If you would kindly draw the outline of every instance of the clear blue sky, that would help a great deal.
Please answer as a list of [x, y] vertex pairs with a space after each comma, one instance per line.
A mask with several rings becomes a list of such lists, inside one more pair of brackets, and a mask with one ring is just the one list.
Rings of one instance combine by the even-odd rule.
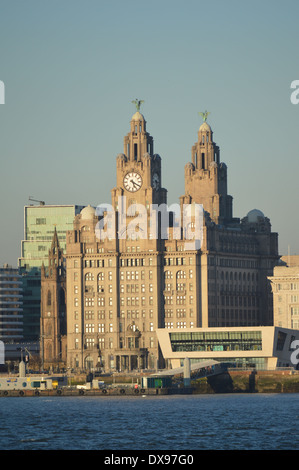
[[6, 262], [16, 266], [23, 236], [23, 209], [30, 195], [49, 204], [100, 204], [112, 201], [110, 191], [116, 184], [116, 156], [123, 151], [123, 138], [129, 131], [129, 121], [134, 112], [133, 98], [145, 100], [142, 111], [147, 121], [147, 128], [155, 140], [155, 150], [162, 158], [162, 184], [168, 191], [168, 204], [177, 203], [184, 192], [184, 165], [191, 160], [191, 148], [197, 139], [197, 132], [201, 122], [197, 112], [207, 109], [210, 113], [209, 122], [214, 132], [214, 139], [221, 149], [221, 160], [228, 165], [228, 189], [234, 200], [234, 216], [243, 218], [253, 207], [262, 210], [271, 221], [273, 230], [278, 232], [280, 254], [286, 254], [289, 246], [292, 254], [299, 253], [298, 179], [299, 171], [299, 105], [290, 104], [291, 82], [299, 78], [299, 0], [276, 1], [194, 0], [127, 1], [103, 0], [0, 0], [0, 78], [5, 84], [5, 105], [0, 105], [0, 208], [1, 220], [0, 243], [0, 265]]

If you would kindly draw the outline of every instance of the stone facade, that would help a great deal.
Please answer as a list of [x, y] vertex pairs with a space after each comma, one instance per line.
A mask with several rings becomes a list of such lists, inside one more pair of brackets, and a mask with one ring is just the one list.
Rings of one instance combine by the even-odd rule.
[[116, 161], [116, 187], [111, 190], [111, 207], [100, 211], [88, 206], [75, 217], [73, 230], [67, 233], [66, 271], [67, 275], [67, 363], [73, 369], [130, 370], [134, 369], [164, 367], [156, 333], [157, 328], [181, 328], [272, 325], [272, 296], [268, 279], [279, 259], [277, 234], [271, 232], [270, 220], [257, 210], [250, 211], [242, 220], [233, 217], [232, 198], [227, 192], [227, 166], [220, 161], [219, 147], [214, 143], [212, 129], [206, 122], [199, 128], [198, 139], [191, 152], [192, 162], [185, 166], [185, 193], [180, 199], [181, 219], [185, 205], [200, 204], [204, 208], [201, 246], [192, 248], [182, 223], [177, 229], [177, 215], [167, 209], [169, 229], [165, 238], [161, 212], [155, 220], [158, 237], [153, 236], [151, 206], [167, 205], [167, 192], [162, 185], [161, 157], [154, 153], [153, 139], [146, 130], [146, 121], [138, 110], [131, 119], [130, 132], [124, 137], [124, 153], [118, 155]]
[[66, 276], [63, 252], [60, 248], [56, 228], [55, 229], [53, 239], [48, 258], [48, 268], [42, 265], [41, 272], [41, 309], [40, 332], [40, 354], [43, 368], [56, 370], [62, 367], [66, 367], [67, 358], [66, 337], [67, 330], [66, 297]]
[[299, 329], [299, 256], [283, 256], [281, 259], [282, 264], [274, 268], [273, 276], [269, 277], [273, 293], [273, 305], [274, 325], [287, 328]]

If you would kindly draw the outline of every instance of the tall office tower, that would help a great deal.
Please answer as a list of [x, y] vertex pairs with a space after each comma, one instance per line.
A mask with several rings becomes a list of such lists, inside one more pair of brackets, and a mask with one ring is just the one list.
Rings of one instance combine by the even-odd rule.
[[[156, 334], [157, 328], [190, 328], [218, 326], [268, 325], [272, 323], [271, 294], [267, 278], [278, 259], [277, 234], [271, 232], [270, 221], [260, 211], [252, 210], [241, 220], [233, 217], [232, 198], [227, 192], [227, 167], [220, 160], [219, 147], [214, 143], [212, 130], [206, 122], [199, 129], [197, 142], [192, 148], [192, 162], [185, 166], [185, 193], [180, 199], [180, 214], [171, 214], [168, 209], [162, 210], [167, 204], [167, 192], [162, 185], [161, 157], [154, 153], [154, 140], [147, 131], [145, 118], [138, 109], [131, 119], [129, 132], [124, 139], [124, 152], [118, 155], [116, 161], [116, 185], [111, 192], [111, 208], [101, 214], [90, 206], [85, 208], [75, 217], [73, 230], [67, 232], [67, 344], [68, 366], [72, 368], [118, 370], [160, 367], [164, 365]], [[196, 225], [196, 206], [203, 207], [200, 246], [191, 243], [187, 235]], [[183, 216], [186, 207], [190, 209], [190, 219], [187, 225]], [[165, 216], [170, 220], [165, 235]]]
[[23, 337], [23, 292], [21, 276], [19, 274], [19, 270], [4, 264], [4, 268], [0, 268], [0, 340], [5, 343], [22, 341]]
[[61, 248], [65, 253], [66, 245], [66, 233], [73, 225], [74, 216], [85, 206], [70, 205], [46, 205], [42, 203], [39, 205], [33, 205], [25, 206], [24, 211], [24, 239], [21, 245], [21, 256], [18, 261], [18, 264], [22, 275], [24, 298], [23, 308], [24, 312], [24, 339], [31, 341], [39, 340], [40, 334], [41, 273], [42, 263], [46, 268], [48, 265], [48, 254], [50, 250], [55, 227]]

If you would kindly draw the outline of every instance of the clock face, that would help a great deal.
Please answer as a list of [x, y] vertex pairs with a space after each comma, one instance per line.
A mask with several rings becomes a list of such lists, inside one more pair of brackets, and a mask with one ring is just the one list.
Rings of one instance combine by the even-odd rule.
[[138, 173], [134, 172], [129, 172], [124, 178], [124, 186], [127, 191], [134, 192], [138, 191], [141, 188], [142, 184], [142, 179], [140, 175]]
[[160, 183], [160, 179], [158, 174], [156, 173], [155, 173], [152, 178], [152, 185], [155, 190], [159, 189]]

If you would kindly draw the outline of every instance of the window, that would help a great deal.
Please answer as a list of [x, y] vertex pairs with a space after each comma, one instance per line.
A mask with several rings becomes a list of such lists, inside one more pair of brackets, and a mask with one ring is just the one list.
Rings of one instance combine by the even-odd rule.
[[85, 274], [85, 281], [92, 281], [94, 280], [94, 276], [93, 273], [89, 273], [91, 272]]
[[164, 275], [165, 279], [172, 279], [173, 277], [173, 273], [170, 271], [165, 271]]
[[94, 333], [94, 324], [86, 324], [85, 327], [85, 333]]
[[285, 342], [287, 335], [288, 334], [281, 332], [283, 331], [278, 331], [277, 339], [277, 343], [276, 348], [277, 350], [282, 351], [284, 347]]
[[92, 348], [94, 345], [94, 338], [86, 338], [86, 347], [88, 348]]
[[88, 307], [94, 306], [94, 298], [88, 297], [86, 297], [85, 300], [85, 306], [89, 306]]
[[177, 289], [178, 291], [182, 291], [185, 290], [186, 286], [184, 283], [177, 283]]
[[36, 218], [36, 225], [46, 225], [46, 218]]
[[94, 313], [91, 309], [91, 311], [86, 311], [85, 314], [85, 318], [86, 320], [90, 320], [94, 319]]
[[185, 271], [178, 271], [176, 277], [178, 279], [186, 279], [186, 275]]

